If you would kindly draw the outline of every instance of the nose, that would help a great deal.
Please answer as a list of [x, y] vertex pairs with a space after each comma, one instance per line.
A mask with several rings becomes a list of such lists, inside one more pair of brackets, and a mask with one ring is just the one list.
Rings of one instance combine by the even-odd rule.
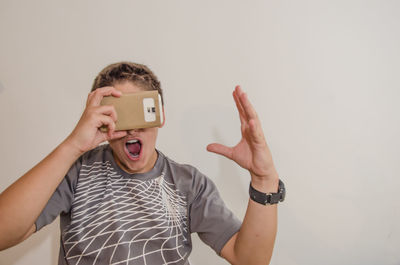
[[145, 129], [141, 128], [137, 128], [135, 129], [127, 130], [127, 134], [133, 135], [134, 134], [138, 132], [141, 132]]

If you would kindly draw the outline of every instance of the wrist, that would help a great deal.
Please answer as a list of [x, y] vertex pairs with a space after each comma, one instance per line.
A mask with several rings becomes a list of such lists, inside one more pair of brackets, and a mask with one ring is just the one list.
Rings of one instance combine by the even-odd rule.
[[251, 181], [251, 185], [257, 190], [261, 192], [268, 193], [273, 193], [277, 192], [279, 185], [279, 177], [276, 171], [275, 173], [270, 175], [267, 177], [262, 177], [254, 176], [252, 175]]
[[62, 151], [75, 159], [75, 160], [79, 158], [81, 155], [85, 153], [80, 147], [79, 145], [75, 143], [71, 137], [67, 137], [59, 146], [59, 149], [64, 150]]
[[262, 192], [256, 189], [250, 184], [249, 189], [249, 191], [250, 199], [260, 204], [265, 205], [273, 205], [284, 201], [286, 196], [286, 191], [284, 183], [280, 180], [278, 182], [278, 187], [276, 191], [274, 192]]

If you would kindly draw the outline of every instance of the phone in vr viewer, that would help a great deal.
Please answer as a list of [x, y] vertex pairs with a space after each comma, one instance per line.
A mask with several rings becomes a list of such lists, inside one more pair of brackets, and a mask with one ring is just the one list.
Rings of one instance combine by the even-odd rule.
[[[123, 130], [139, 129], [143, 128], [158, 127], [163, 124], [163, 112], [161, 98], [157, 90], [151, 91], [144, 91], [133, 93], [129, 93], [123, 94], [119, 97], [108, 96], [103, 98], [100, 104], [103, 105], [113, 105], [117, 113], [116, 131]], [[104, 132], [108, 131], [108, 126], [103, 126], [99, 129]]]

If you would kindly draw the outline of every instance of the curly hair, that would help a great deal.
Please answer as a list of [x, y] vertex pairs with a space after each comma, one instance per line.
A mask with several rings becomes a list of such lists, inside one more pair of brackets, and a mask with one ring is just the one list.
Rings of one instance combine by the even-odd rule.
[[131, 62], [119, 62], [107, 66], [97, 75], [92, 86], [91, 92], [101, 87], [114, 85], [114, 84], [126, 81], [129, 81], [138, 86], [146, 90], [157, 90], [161, 97], [162, 104], [164, 104], [163, 93], [160, 82], [154, 73], [145, 65], [140, 64]]

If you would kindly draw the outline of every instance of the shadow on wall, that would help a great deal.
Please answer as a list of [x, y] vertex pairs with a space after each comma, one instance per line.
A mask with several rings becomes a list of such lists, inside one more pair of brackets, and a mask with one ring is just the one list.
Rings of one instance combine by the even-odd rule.
[[[242, 173], [241, 172], [242, 169], [234, 162], [222, 156], [218, 156], [218, 169], [219, 167], [218, 175], [215, 179], [215, 183], [220, 191], [223, 197], [227, 204], [235, 207], [232, 209], [236, 214], [241, 219], [247, 206], [248, 198], [247, 194], [243, 188], [243, 183], [241, 177]], [[219, 129], [214, 128], [213, 133], [213, 140], [219, 143], [224, 143], [223, 138], [221, 134]], [[246, 182], [250, 182], [250, 175], [245, 172]]]
[[1, 81], [0, 82], [0, 93], [2, 93], [4, 89], [4, 87]]
[[[40, 230], [39, 232], [35, 233], [29, 238], [25, 241], [16, 246], [1, 252], [0, 255], [0, 265], [8, 265], [31, 264], [58, 264], [59, 244], [60, 237], [59, 226], [59, 220], [57, 217], [56, 221]], [[40, 254], [35, 253], [49, 253], [45, 256], [39, 256]], [[40, 248], [45, 248], [41, 251]]]
[[[236, 116], [235, 110], [228, 107], [212, 105], [202, 105], [193, 107], [182, 112], [184, 114], [181, 125], [182, 137], [187, 149], [185, 153], [192, 154], [192, 158], [201, 171], [207, 170], [204, 174], [217, 173], [210, 177], [215, 183], [223, 198], [226, 203], [238, 216], [244, 211], [247, 205], [248, 199], [247, 193], [243, 187], [244, 184], [242, 176], [246, 175], [245, 183], [250, 182], [250, 176], [234, 162], [222, 156], [205, 151], [207, 145], [212, 142], [215, 142], [227, 145], [235, 145], [240, 139], [240, 123]], [[200, 159], [204, 161], [197, 161]]]
[[[327, 260], [325, 256], [316, 255], [316, 253], [325, 253], [329, 248], [336, 253], [336, 255], [344, 257], [337, 248], [333, 249], [326, 243], [327, 239], [322, 235], [315, 233], [310, 225], [305, 224], [301, 217], [299, 218], [298, 213], [291, 210], [290, 207], [286, 206], [293, 198], [288, 198], [283, 204], [279, 206], [278, 220], [282, 220], [279, 223], [274, 252], [273, 259], [274, 264], [297, 265], [308, 264], [312, 265], [321, 264], [331, 265], [338, 264], [336, 259], [334, 262]], [[352, 264], [344, 260], [342, 264]]]

